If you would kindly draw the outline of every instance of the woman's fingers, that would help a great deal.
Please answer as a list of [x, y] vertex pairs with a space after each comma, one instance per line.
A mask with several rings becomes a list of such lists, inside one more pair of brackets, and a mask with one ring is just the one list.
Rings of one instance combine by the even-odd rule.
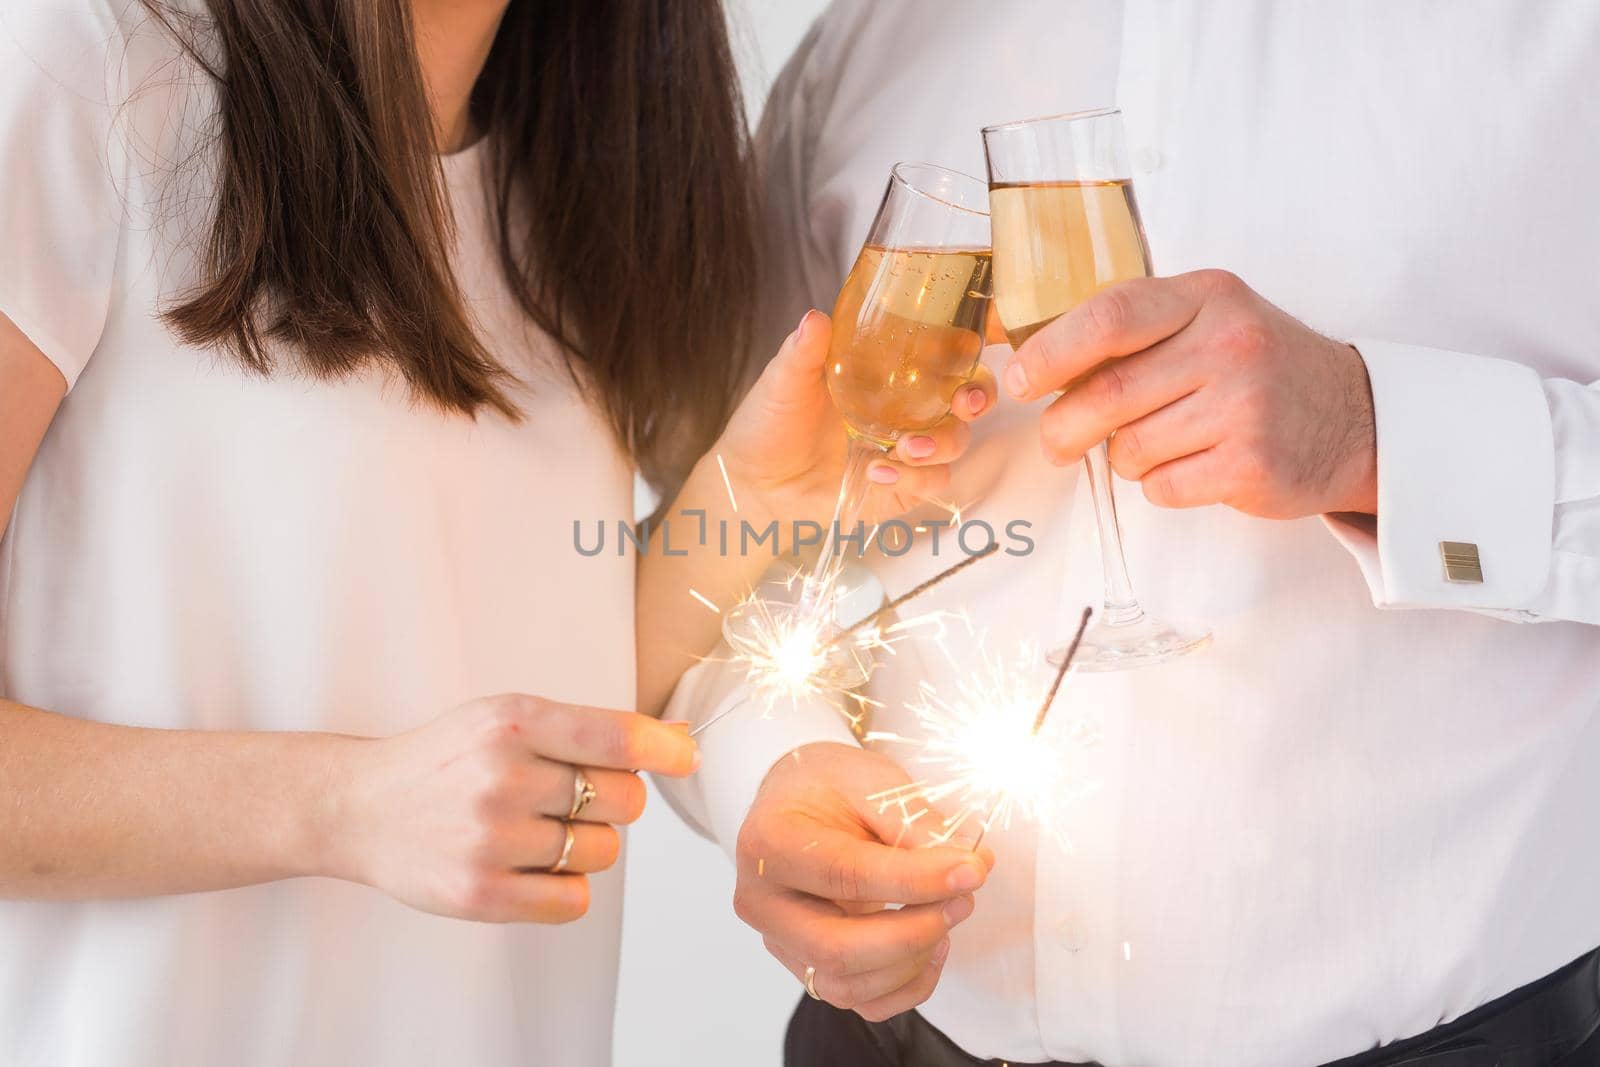
[[971, 431], [967, 423], [947, 417], [934, 427], [903, 435], [897, 443], [893, 454], [898, 461], [911, 466], [929, 466], [952, 463], [964, 453], [970, 441]]
[[774, 357], [762, 371], [752, 392], [760, 397], [767, 420], [780, 420], [797, 410], [808, 411], [813, 403], [825, 401], [824, 369], [831, 341], [831, 321], [828, 314], [812, 308], [802, 318], [796, 328], [785, 340]]
[[899, 439], [893, 453], [896, 459], [908, 466], [930, 466], [954, 462], [965, 452], [970, 442], [969, 424], [993, 408], [998, 393], [993, 373], [981, 365], [972, 380], [958, 389], [952, 398], [950, 415], [931, 428], [906, 434]]
[[484, 859], [522, 873], [549, 871], [560, 859], [565, 849], [568, 827], [572, 833], [572, 845], [562, 871], [578, 873], [592, 873], [608, 869], [615, 863], [620, 853], [620, 836], [613, 826], [575, 821], [570, 824], [561, 819], [535, 818], [526, 821], [521, 827], [503, 832], [487, 846]]
[[489, 710], [488, 727], [498, 737], [512, 740], [539, 756], [559, 762], [628, 771], [646, 771], [684, 777], [699, 767], [699, 752], [686, 731], [645, 715], [565, 703], [531, 696], [512, 695], [484, 700]]
[[868, 470], [868, 479], [878, 490], [878, 494], [888, 493], [888, 505], [867, 509], [870, 514], [888, 517], [902, 514], [924, 500], [940, 497], [947, 491], [950, 484], [951, 472], [948, 464], [920, 467], [909, 466], [891, 459], [874, 460]]
[[[647, 796], [645, 787], [637, 775], [624, 771], [585, 767], [580, 769], [593, 790], [593, 798], [576, 817], [586, 822], [624, 825], [636, 821], [642, 813]], [[532, 812], [559, 818], [567, 816], [579, 791], [574, 785], [580, 767], [535, 757], [530, 775], [530, 792], [533, 802]]]
[[582, 917], [588, 909], [590, 898], [589, 880], [582, 874], [533, 872], [508, 872], [484, 883], [474, 893], [474, 906], [466, 911], [467, 916], [477, 921], [505, 923], [528, 922], [553, 924], [570, 922]]
[[952, 399], [951, 411], [956, 418], [966, 422], [974, 421], [994, 408], [998, 393], [995, 376], [987, 366], [980, 364], [971, 381], [960, 389]]

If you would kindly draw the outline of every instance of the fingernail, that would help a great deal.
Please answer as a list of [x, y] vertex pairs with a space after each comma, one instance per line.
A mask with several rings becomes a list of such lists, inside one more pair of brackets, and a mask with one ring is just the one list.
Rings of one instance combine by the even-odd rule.
[[818, 313], [814, 308], [806, 311], [796, 328], [795, 333], [797, 337], [802, 337], [810, 324]]
[[944, 907], [942, 911], [944, 921], [948, 927], [953, 927], [964, 921], [972, 914], [975, 905], [972, 897], [963, 895], [950, 900]]
[[942, 966], [949, 954], [951, 945], [950, 941], [947, 937], [935, 948], [931, 956], [931, 961], [935, 967]]
[[1028, 390], [1028, 381], [1026, 372], [1019, 360], [1013, 360], [1006, 369], [1004, 376], [1004, 381], [1008, 392], [1014, 397], [1020, 398], [1025, 395]]
[[894, 467], [884, 464], [877, 464], [869, 467], [868, 474], [869, 479], [875, 483], [885, 485], [891, 485], [897, 483], [899, 479], [899, 473]]
[[906, 439], [904, 447], [907, 454], [911, 457], [917, 459], [923, 459], [933, 455], [936, 449], [936, 443], [932, 438], [918, 435]]
[[691, 724], [688, 720], [662, 720], [661, 725], [675, 729], [687, 730]]
[[987, 405], [987, 395], [982, 389], [968, 389], [967, 394], [967, 406], [970, 414], [975, 416], [981, 413]]
[[949, 877], [948, 883], [951, 889], [960, 893], [964, 893], [973, 891], [980, 887], [984, 880], [984, 873], [977, 867], [975, 862], [963, 862], [960, 866], [953, 870]]

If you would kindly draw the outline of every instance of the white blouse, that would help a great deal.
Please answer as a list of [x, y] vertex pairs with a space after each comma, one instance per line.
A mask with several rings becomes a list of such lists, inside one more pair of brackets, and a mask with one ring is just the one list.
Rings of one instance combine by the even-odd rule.
[[[178, 235], [204, 232], [206, 178], [171, 167], [211, 112], [210, 93], [179, 63], [174, 45], [124, 0], [25, 0], [0, 10], [0, 306], [73, 384], [33, 464], [0, 550], [0, 695], [87, 719], [155, 727], [395, 734], [474, 697], [510, 690], [623, 709], [633, 705], [632, 560], [574, 551], [571, 524], [631, 515], [631, 466], [595, 410], [574, 392], [549, 341], [520, 316], [495, 267], [475, 149], [445, 160], [459, 227], [456, 272], [490, 350], [517, 376], [524, 421], [441, 413], [415, 401], [394, 374], [376, 369], [333, 384], [286, 372], [267, 381], [241, 372], [227, 357], [181, 345], [158, 318], [158, 308], [190, 277]], [[98, 902], [0, 902], [0, 1062], [12, 1067], [177, 1067], [459, 1063], [485, 1067], [608, 1064], [621, 909], [621, 868], [594, 878], [590, 915], [567, 927], [480, 925], [419, 913], [369, 888], [318, 878], [176, 897]]]

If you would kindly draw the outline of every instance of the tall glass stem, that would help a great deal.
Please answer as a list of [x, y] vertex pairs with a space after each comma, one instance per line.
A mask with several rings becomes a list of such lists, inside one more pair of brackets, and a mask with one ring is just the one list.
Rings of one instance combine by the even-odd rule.
[[1107, 442], [1100, 442], [1085, 457], [1085, 465], [1093, 502], [1102, 562], [1104, 589], [1104, 605], [1101, 621], [1102, 625], [1120, 626], [1138, 622], [1144, 615], [1136, 599], [1128, 573], [1116, 509]]
[[859, 522], [866, 494], [871, 487], [866, 473], [872, 461], [883, 456], [886, 450], [877, 445], [852, 434], [849, 438], [848, 450], [843, 475], [832, 521], [823, 534], [822, 546], [811, 576], [806, 582], [801, 600], [804, 609], [828, 611], [830, 623], [836, 583], [843, 569], [846, 555], [839, 549], [842, 536], [851, 536]]

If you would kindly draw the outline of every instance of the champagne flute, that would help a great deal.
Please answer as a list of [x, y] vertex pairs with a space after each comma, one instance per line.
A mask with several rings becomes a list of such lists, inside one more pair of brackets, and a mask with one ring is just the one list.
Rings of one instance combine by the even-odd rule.
[[[1038, 330], [1107, 285], [1152, 274], [1149, 253], [1132, 186], [1120, 110], [1107, 108], [988, 127], [982, 130], [988, 167], [993, 232], [994, 304], [1012, 348], [1018, 348]], [[1074, 661], [1076, 669], [1105, 671], [1136, 668], [1169, 660], [1207, 644], [1209, 632], [1175, 627], [1146, 615], [1137, 601], [1129, 578], [1117, 516], [1107, 446], [1103, 441], [1084, 457], [1101, 549], [1105, 603]], [[1064, 650], [1056, 650], [1049, 659], [1058, 666]]]
[[977, 371], [984, 342], [984, 324], [990, 301], [989, 191], [981, 180], [931, 164], [901, 163], [894, 166], [875, 220], [835, 303], [826, 378], [830, 394], [845, 423], [849, 448], [833, 520], [824, 535], [819, 557], [792, 607], [756, 598], [724, 616], [724, 634], [735, 649], [745, 651], [771, 631], [774, 612], [789, 612], [811, 622], [820, 639], [836, 630], [837, 584], [846, 559], [840, 543], [861, 525], [861, 510], [870, 485], [867, 473], [872, 462], [888, 454], [902, 435], [929, 429], [949, 415], [954, 395]]

